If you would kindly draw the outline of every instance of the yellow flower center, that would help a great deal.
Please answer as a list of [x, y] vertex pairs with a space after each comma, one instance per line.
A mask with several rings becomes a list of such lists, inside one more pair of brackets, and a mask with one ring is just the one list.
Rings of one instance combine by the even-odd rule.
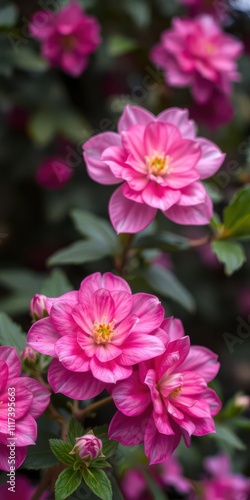
[[206, 42], [205, 45], [205, 49], [208, 54], [213, 54], [217, 51], [216, 50], [215, 46], [211, 43], [210, 42]]
[[180, 394], [180, 393], [182, 390], [182, 386], [180, 386], [178, 387], [172, 391], [169, 395], [169, 397], [173, 398], [177, 398]]
[[98, 344], [104, 344], [108, 343], [111, 339], [113, 335], [114, 331], [114, 328], [115, 320], [111, 321], [113, 322], [106, 324], [108, 323], [103, 322], [103, 323], [96, 322], [94, 323], [93, 334], [95, 341]]
[[145, 158], [146, 164], [148, 168], [148, 172], [153, 175], [158, 176], [167, 174], [170, 170], [171, 158], [170, 156], [163, 153], [160, 154], [156, 152], [154, 154], [149, 157], [150, 156], [145, 156]]

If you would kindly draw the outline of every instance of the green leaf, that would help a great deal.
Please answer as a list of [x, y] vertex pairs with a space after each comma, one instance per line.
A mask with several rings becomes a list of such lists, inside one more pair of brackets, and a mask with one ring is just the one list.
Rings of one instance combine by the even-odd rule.
[[94, 468], [98, 468], [102, 469], [106, 468], [110, 468], [111, 466], [107, 461], [102, 458], [97, 458], [91, 462], [91, 467]]
[[48, 260], [48, 265], [69, 264], [75, 264], [75, 265], [102, 259], [103, 257], [107, 256], [110, 252], [106, 249], [97, 245], [96, 241], [92, 240], [85, 240], [87, 241], [80, 240], [57, 252], [51, 256]]
[[117, 252], [120, 242], [110, 224], [104, 219], [96, 216], [90, 213], [83, 211], [79, 209], [75, 209], [71, 214], [75, 227], [80, 234], [94, 240], [108, 249], [112, 251], [113, 250]]
[[47, 70], [48, 66], [48, 65], [45, 59], [44, 59], [32, 49], [25, 47], [19, 47], [18, 53], [13, 56], [13, 62], [16, 67], [25, 71], [40, 72]]
[[220, 240], [212, 242], [211, 247], [213, 251], [216, 255], [219, 261], [224, 264], [225, 268], [225, 273], [229, 276], [237, 270], [242, 267], [246, 259], [242, 246], [238, 243], [234, 241], [228, 240]]
[[220, 441], [223, 441], [232, 448], [234, 448], [240, 450], [245, 450], [246, 446], [239, 438], [230, 428], [217, 423], [216, 426], [216, 434], [211, 434], [211, 437]]
[[43, 434], [42, 439], [40, 437], [35, 446], [29, 446], [27, 454], [25, 461], [22, 466], [22, 468], [31, 470], [35, 470], [46, 469], [59, 464], [59, 460], [57, 458], [52, 452], [49, 445], [49, 439], [52, 434]]
[[16, 22], [18, 17], [18, 9], [16, 5], [12, 3], [10, 3], [5, 6], [0, 8], [0, 26], [3, 27], [9, 27], [14, 26]]
[[49, 143], [54, 137], [57, 133], [58, 129], [58, 122], [56, 114], [51, 112], [46, 109], [43, 109], [38, 111], [32, 115], [29, 121], [28, 128], [29, 133], [32, 139], [36, 142], [41, 145], [45, 145]]
[[70, 496], [79, 486], [80, 485], [82, 480], [81, 471], [79, 470], [75, 470], [75, 472], [72, 468], [68, 468], [64, 470], [63, 470], [59, 476], [55, 484], [55, 500], [63, 500]]
[[167, 500], [168, 498], [165, 493], [163, 493], [161, 489], [158, 485], [154, 480], [152, 476], [144, 470], [141, 470], [145, 478], [148, 485], [149, 489], [152, 494], [154, 500]]
[[107, 50], [108, 54], [114, 57], [120, 56], [121, 55], [126, 54], [135, 50], [139, 47], [138, 46], [137, 42], [133, 39], [120, 35], [115, 35], [111, 37], [110, 37], [107, 42]]
[[49, 442], [52, 451], [59, 461], [60, 462], [69, 465], [73, 466], [75, 459], [74, 455], [69, 455], [69, 452], [72, 451], [72, 447], [71, 443], [63, 441], [64, 440], [58, 439], [50, 439]]
[[103, 500], [112, 500], [112, 490], [111, 483], [104, 471], [100, 469], [95, 469], [90, 467], [89, 469], [86, 468], [82, 469], [82, 473], [84, 481], [87, 485], [95, 495]]
[[21, 327], [17, 324], [13, 322], [11, 318], [8, 317], [5, 313], [1, 312], [0, 315], [0, 343], [3, 345], [12, 346], [16, 347], [18, 352], [19, 352], [25, 347], [26, 343], [26, 335], [22, 331]]
[[242, 416], [243, 417], [240, 417], [234, 418], [233, 423], [233, 425], [241, 429], [250, 430], [250, 419]]
[[24, 293], [29, 293], [31, 296], [38, 292], [36, 290], [40, 290], [43, 280], [43, 275], [34, 272], [24, 268], [16, 268], [12, 269], [0, 270], [0, 283], [11, 290], [15, 290]]
[[51, 273], [49, 277], [44, 281], [41, 291], [41, 293], [50, 297], [56, 297], [61, 295], [72, 290], [72, 286], [68, 279], [66, 275], [62, 270], [58, 269], [54, 269]]
[[155, 248], [160, 249], [165, 252], [183, 250], [187, 249], [190, 247], [188, 239], [173, 233], [169, 232], [161, 232], [161, 233], [153, 235], [137, 237], [134, 241], [132, 245], [133, 248], [143, 248], [141, 249]]
[[154, 264], [142, 271], [142, 275], [152, 289], [153, 290], [159, 293], [164, 297], [170, 298], [181, 305], [186, 309], [192, 313], [195, 309], [195, 303], [194, 299], [188, 290], [182, 285], [174, 274], [170, 271], [158, 265]]
[[248, 185], [237, 191], [231, 202], [224, 211], [224, 222], [225, 230], [228, 230], [230, 232], [230, 236], [237, 238], [250, 238], [250, 215], [249, 211], [250, 203], [250, 186]]
[[71, 443], [72, 447], [76, 444], [75, 441], [76, 438], [79, 437], [83, 436], [87, 432], [82, 426], [79, 421], [74, 418], [73, 417], [70, 421], [69, 426], [67, 437], [69, 442]]

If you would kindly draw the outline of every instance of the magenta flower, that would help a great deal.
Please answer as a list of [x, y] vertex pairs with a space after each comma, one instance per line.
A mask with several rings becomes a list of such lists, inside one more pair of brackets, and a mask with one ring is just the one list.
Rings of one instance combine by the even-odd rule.
[[70, 454], [77, 454], [85, 463], [88, 467], [92, 461], [99, 457], [105, 457], [102, 453], [102, 441], [94, 435], [93, 431], [89, 431], [88, 433], [83, 436], [76, 439], [76, 443]]
[[202, 481], [203, 493], [203, 500], [234, 500], [236, 499], [241, 500], [249, 500], [250, 496], [250, 479], [238, 473], [231, 472], [231, 466], [229, 457], [226, 454], [222, 453], [212, 457], [207, 457], [204, 461], [205, 468], [210, 477]]
[[129, 377], [135, 364], [163, 353], [165, 348], [161, 339], [151, 334], [162, 322], [164, 315], [164, 310], [159, 301], [155, 296], [144, 293], [139, 293], [132, 295], [130, 288], [124, 280], [110, 273], [101, 274], [95, 273], [82, 281], [79, 292], [71, 292], [56, 299], [47, 300], [47, 306], [50, 316], [35, 322], [28, 333], [28, 345], [41, 353], [49, 355], [55, 358], [49, 367], [48, 380], [54, 392], [61, 392], [69, 397], [81, 400], [93, 397], [100, 393], [108, 385]]
[[206, 348], [197, 346], [190, 347], [190, 341], [188, 336], [183, 336], [184, 332], [180, 321], [170, 318], [165, 320], [157, 334], [161, 339], [165, 340], [166, 350], [164, 354], [150, 361], [140, 363], [138, 369], [125, 381], [118, 383], [111, 393], [118, 410], [111, 422], [109, 430], [109, 437], [117, 440], [125, 445], [131, 446], [144, 442], [145, 452], [151, 464], [163, 462], [169, 459], [183, 436], [186, 445], [190, 446], [190, 435], [200, 436], [215, 432], [213, 417], [221, 409], [221, 403], [214, 391], [207, 387], [207, 382], [211, 381], [218, 372], [219, 366], [216, 355]]
[[126, 106], [118, 125], [119, 133], [107, 132], [96, 135], [87, 141], [84, 145], [84, 156], [89, 174], [92, 179], [103, 184], [115, 184], [125, 181], [112, 195], [109, 206], [110, 217], [113, 225], [117, 232], [136, 233], [149, 225], [154, 218], [158, 208], [162, 211], [164, 215], [176, 223], [188, 225], [199, 225], [208, 224], [212, 214], [212, 203], [201, 181], [217, 172], [224, 160], [224, 156], [219, 148], [211, 141], [195, 136], [195, 123], [188, 119], [187, 111], [176, 108], [171, 108], [161, 113], [156, 117], [150, 112], [135, 106]]
[[48, 10], [36, 12], [33, 16], [30, 25], [30, 31], [33, 36], [42, 42], [42, 56], [47, 59], [52, 67], [59, 67], [67, 73], [75, 77], [79, 76], [86, 68], [88, 64], [89, 54], [95, 51], [101, 42], [99, 31], [99, 22], [93, 17], [85, 14], [81, 5], [76, 0], [71, 0], [68, 4], [55, 13]]
[[[19, 473], [15, 475], [15, 486], [11, 486], [9, 482], [9, 477], [6, 482], [6, 483], [0, 486], [0, 498], [3, 500], [31, 500], [36, 491], [36, 485], [32, 484], [31, 480], [24, 475]], [[49, 500], [50, 496], [47, 490], [40, 495], [40, 500]], [[9, 489], [12, 487], [14, 489]]]
[[[18, 468], [24, 462], [27, 452], [27, 446], [34, 445], [37, 437], [37, 425], [35, 419], [41, 415], [48, 405], [50, 397], [49, 391], [43, 387], [40, 383], [33, 379], [26, 377], [21, 377], [21, 364], [15, 348], [6, 346], [0, 346], [0, 370], [1, 374], [0, 389], [0, 469], [6, 471], [11, 471], [10, 466], [13, 462], [10, 463], [11, 458], [15, 457], [15, 468]], [[8, 422], [8, 417], [13, 418], [14, 422]]]
[[64, 159], [59, 157], [53, 156], [52, 157], [48, 157], [41, 162], [37, 169], [35, 173], [35, 179], [37, 183], [44, 187], [48, 189], [54, 190], [63, 188], [71, 178], [73, 174], [73, 168], [66, 163]]
[[209, 101], [202, 105], [195, 103], [189, 108], [190, 116], [199, 124], [204, 124], [209, 128], [214, 131], [221, 126], [229, 124], [233, 120], [234, 114], [234, 108], [232, 103], [229, 97], [222, 92], [215, 88], [210, 97]]
[[212, 16], [207, 15], [203, 15], [193, 19], [183, 19], [177, 18], [173, 20], [173, 25], [172, 29], [163, 32], [161, 36], [161, 42], [154, 47], [151, 52], [151, 58], [153, 62], [164, 70], [166, 82], [170, 85], [176, 87], [181, 87], [190, 86], [194, 100], [200, 104], [204, 104], [209, 101], [215, 88], [227, 95], [231, 95], [232, 91], [232, 82], [240, 80], [240, 75], [237, 70], [236, 60], [241, 54], [243, 50], [243, 44], [232, 36], [224, 33]]

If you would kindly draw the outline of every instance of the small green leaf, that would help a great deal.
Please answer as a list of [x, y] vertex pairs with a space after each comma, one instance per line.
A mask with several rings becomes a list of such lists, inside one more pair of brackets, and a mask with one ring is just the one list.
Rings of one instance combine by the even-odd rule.
[[75, 439], [82, 436], [87, 432], [82, 426], [79, 421], [78, 421], [74, 418], [73, 417], [70, 421], [69, 426], [67, 437], [72, 446], [72, 447], [76, 444]]
[[48, 65], [45, 59], [43, 58], [33, 50], [29, 48], [25, 47], [19, 47], [19, 50], [17, 54], [14, 54], [13, 58], [13, 62], [16, 67], [25, 71], [40, 72], [47, 70], [48, 66]]
[[110, 468], [111, 466], [107, 461], [102, 458], [97, 458], [91, 462], [91, 467], [94, 468], [99, 468], [101, 469]]
[[250, 419], [242, 416], [243, 417], [240, 417], [234, 418], [233, 423], [233, 425], [241, 429], [250, 430]]
[[159, 293], [164, 297], [170, 298], [181, 305], [186, 309], [192, 313], [195, 309], [195, 303], [194, 299], [188, 290], [182, 285], [174, 274], [170, 271], [158, 265], [154, 264], [142, 271], [142, 275], [147, 282], [150, 287], [155, 291]]
[[72, 286], [68, 279], [66, 275], [62, 270], [58, 269], [54, 269], [51, 273], [49, 277], [44, 281], [41, 291], [41, 293], [50, 297], [57, 297], [63, 294], [72, 290]]
[[72, 449], [72, 447], [71, 443], [63, 441], [64, 440], [58, 439], [50, 439], [49, 442], [51, 449], [60, 462], [69, 465], [73, 466], [75, 459], [74, 455], [69, 455], [69, 453]]
[[96, 216], [90, 213], [77, 209], [71, 212], [72, 217], [75, 227], [79, 232], [82, 235], [94, 240], [100, 244], [105, 246], [111, 250], [117, 251], [119, 243], [119, 239], [109, 223], [104, 219]]
[[211, 248], [216, 255], [219, 261], [224, 264], [226, 274], [229, 276], [237, 270], [242, 267], [246, 259], [242, 246], [238, 243], [234, 241], [228, 240], [220, 240], [212, 242]]
[[55, 500], [64, 500], [70, 496], [79, 486], [81, 484], [82, 478], [81, 471], [79, 470], [75, 470], [75, 472], [72, 468], [68, 468], [64, 470], [63, 470], [59, 476], [55, 484]]
[[89, 469], [86, 468], [82, 469], [82, 473], [84, 481], [87, 485], [95, 495], [103, 500], [112, 500], [112, 490], [111, 483], [104, 471], [100, 469], [95, 469], [90, 467]]
[[29, 446], [27, 454], [25, 461], [22, 466], [22, 468], [31, 470], [35, 470], [46, 469], [59, 464], [59, 460], [52, 452], [49, 445], [49, 440], [50, 434], [49, 436], [43, 435], [43, 439], [41, 441], [40, 437], [35, 446]]
[[57, 252], [48, 259], [48, 265], [69, 264], [84, 264], [85, 262], [89, 262], [102, 259], [110, 253], [108, 250], [100, 246], [98, 246], [95, 240], [85, 240], [87, 241], [80, 240]]
[[143, 249], [156, 248], [166, 252], [173, 251], [187, 250], [190, 247], [188, 239], [173, 233], [169, 232], [160, 232], [162, 233], [146, 236], [140, 236], [136, 237], [132, 245], [133, 248], [141, 248]]
[[230, 204], [225, 208], [224, 213], [224, 222], [225, 230], [229, 232], [231, 237], [232, 236], [235, 238], [250, 238], [250, 216], [249, 212], [250, 202], [250, 186], [248, 185], [237, 191]]
[[211, 437], [215, 439], [223, 441], [228, 445], [233, 448], [240, 450], [245, 450], [246, 446], [239, 438], [230, 428], [217, 423], [216, 426], [216, 434], [211, 434]]
[[1, 312], [0, 315], [0, 345], [11, 346], [17, 347], [16, 348], [19, 353], [25, 346], [26, 344], [26, 335], [22, 331], [21, 327], [17, 324], [13, 322], [11, 318], [8, 317], [5, 313]]
[[111, 37], [110, 37], [107, 42], [107, 50], [108, 54], [114, 57], [120, 56], [121, 55], [126, 54], [135, 50], [139, 47], [138, 46], [137, 42], [133, 39], [120, 35], [115, 35]]

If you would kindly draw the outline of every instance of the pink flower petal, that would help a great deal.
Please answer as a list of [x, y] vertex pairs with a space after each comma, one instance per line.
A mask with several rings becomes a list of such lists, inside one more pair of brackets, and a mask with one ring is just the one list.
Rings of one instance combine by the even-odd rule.
[[111, 343], [106, 343], [108, 344], [101, 345], [97, 345], [95, 351], [95, 355], [99, 361], [105, 363], [114, 359], [118, 357], [122, 352], [119, 348]]
[[207, 194], [207, 193], [202, 183], [198, 182], [193, 182], [193, 183], [188, 186], [187, 186], [181, 191], [181, 195], [179, 200], [178, 203], [179, 206], [191, 206], [198, 205], [202, 203], [206, 200]]
[[90, 363], [90, 368], [94, 377], [99, 380], [106, 383], [115, 383], [119, 380], [125, 379], [129, 377], [132, 372], [132, 367], [118, 365], [120, 357], [117, 362], [117, 360], [113, 360], [103, 363], [96, 358], [92, 357]]
[[167, 189], [156, 183], [151, 181], [147, 186], [142, 193], [142, 198], [145, 203], [153, 208], [157, 208], [163, 211], [168, 210], [172, 206], [180, 200], [181, 192], [177, 190]]
[[159, 300], [156, 296], [145, 293], [136, 293], [133, 297], [133, 305], [131, 313], [139, 317], [139, 322], [136, 327], [136, 333], [147, 333], [151, 332], [161, 325], [164, 317], [164, 310]]
[[119, 118], [118, 129], [119, 133], [128, 129], [134, 125], [144, 125], [144, 126], [155, 120], [155, 116], [151, 113], [143, 108], [136, 106], [127, 105], [125, 107], [120, 119]]
[[143, 333], [132, 332], [125, 342], [122, 347], [122, 353], [119, 359], [120, 363], [127, 366], [135, 364], [155, 357], [161, 354], [165, 351], [165, 347], [159, 338], [155, 337], [152, 335], [146, 335]]
[[70, 332], [73, 333], [77, 333], [78, 328], [73, 319], [72, 318], [72, 312], [75, 305], [75, 301], [68, 299], [66, 300], [59, 300], [54, 303], [51, 309], [50, 314], [50, 319], [53, 326], [58, 334], [62, 335], [66, 335]]
[[28, 414], [23, 418], [15, 421], [15, 429], [16, 445], [17, 447], [22, 446], [34, 445], [36, 441], [37, 437], [37, 426], [36, 422], [33, 417], [29, 414]]
[[54, 357], [55, 355], [55, 343], [62, 337], [56, 331], [52, 325], [50, 318], [46, 317], [34, 323], [30, 329], [28, 333], [27, 341], [27, 345], [31, 347], [35, 350], [41, 353]]
[[89, 359], [84, 352], [78, 343], [75, 334], [64, 335], [56, 344], [55, 349], [58, 358], [64, 367], [71, 371], [76, 372], [85, 372], [89, 370]]
[[142, 125], [136, 125], [131, 127], [126, 131], [121, 132], [122, 144], [128, 156], [130, 154], [137, 163], [139, 169], [140, 168], [141, 173], [144, 174], [147, 172], [147, 168], [145, 160], [144, 135], [145, 127]]
[[10, 378], [19, 376], [21, 372], [21, 363], [19, 358], [15, 347], [3, 346], [1, 346], [0, 351], [0, 361], [5, 362], [8, 366], [8, 370], [9, 376]]
[[123, 381], [117, 383], [114, 387], [112, 391], [112, 395], [115, 404], [118, 409], [124, 414], [131, 417], [141, 415], [147, 408], [151, 402], [151, 399], [149, 391], [145, 384], [141, 383], [138, 372], [134, 371], [131, 376], [127, 379]]
[[[102, 279], [102, 287], [105, 288], [111, 292], [118, 291], [122, 291], [131, 294], [131, 290], [128, 284], [124, 279], [109, 272], [107, 272], [103, 274]], [[112, 296], [113, 298], [113, 293]]]
[[199, 138], [198, 136], [197, 140], [200, 146], [202, 151], [202, 155], [196, 166], [196, 168], [200, 174], [201, 179], [205, 179], [214, 175], [219, 169], [224, 161], [226, 155], [222, 153], [222, 151], [213, 143], [207, 139]]
[[126, 416], [122, 413], [118, 411], [114, 416], [111, 421], [109, 428], [108, 434], [109, 438], [117, 440], [122, 444], [126, 446], [134, 446], [143, 442], [145, 430], [148, 422], [150, 413], [146, 411], [142, 415], [131, 417]]
[[0, 371], [1, 375], [0, 382], [0, 395], [3, 390], [4, 390], [6, 386], [8, 381], [8, 377], [9, 371], [8, 366], [4, 361], [0, 361]]
[[179, 224], [186, 225], [204, 225], [209, 224], [213, 212], [213, 208], [211, 200], [207, 194], [205, 202], [198, 205], [186, 207], [187, 206], [181, 206], [176, 204], [166, 211], [164, 213], [165, 216], [174, 222]]
[[105, 384], [93, 377], [92, 372], [80, 373], [72, 372], [66, 369], [59, 361], [55, 359], [50, 365], [48, 375], [48, 380], [54, 392], [60, 392], [70, 398], [80, 400], [86, 400], [94, 397], [100, 394], [105, 388]]
[[114, 315], [116, 322], [120, 322], [126, 318], [129, 314], [131, 310], [133, 301], [131, 292], [129, 293], [121, 291], [115, 291], [113, 292], [112, 293], [112, 298], [114, 303], [115, 311]]
[[210, 408], [211, 414], [213, 416], [217, 415], [217, 413], [221, 410], [222, 404], [222, 403], [217, 395], [214, 390], [208, 388], [203, 392], [202, 397], [202, 399], [206, 401]]
[[175, 143], [180, 143], [181, 139], [181, 135], [179, 131], [176, 126], [169, 123], [165, 123], [156, 121], [147, 125], [144, 135], [144, 155], [151, 157], [154, 152], [160, 153], [168, 153], [172, 148]]
[[109, 166], [103, 161], [100, 158], [105, 149], [111, 146], [120, 146], [120, 138], [119, 134], [112, 132], [103, 132], [105, 133], [98, 134], [90, 139], [83, 145], [84, 151], [84, 159], [86, 163], [89, 176], [94, 180], [102, 184], [116, 184], [121, 181], [115, 177], [111, 171]]
[[146, 428], [145, 435], [145, 441], [144, 445], [146, 454], [149, 460], [150, 464], [160, 463], [165, 461], [169, 459], [174, 451], [178, 445], [180, 441], [181, 434], [177, 433], [173, 435], [165, 435], [157, 431], [155, 424], [153, 419], [150, 419]]
[[[9, 453], [9, 448], [7, 448], [6, 444], [0, 444], [0, 470], [8, 472], [10, 472], [10, 464], [8, 463], [10, 452]], [[24, 447], [16, 447], [15, 452], [15, 465], [16, 469], [20, 467], [24, 461], [26, 457], [27, 453], [27, 448], [26, 446]]]
[[183, 326], [181, 320], [177, 319], [173, 317], [169, 317], [171, 318], [166, 318], [161, 325], [161, 327], [168, 335], [171, 341], [173, 341], [185, 336], [185, 334]]
[[217, 355], [206, 347], [196, 346], [191, 346], [189, 353], [185, 360], [183, 362], [181, 368], [182, 371], [194, 371], [199, 374], [204, 378], [206, 382], [210, 382], [217, 374], [219, 370], [220, 364], [218, 361], [218, 355]]
[[113, 194], [110, 200], [109, 205], [109, 212], [111, 221], [114, 228], [118, 233], [136, 233], [140, 231], [146, 227], [151, 223], [154, 218], [156, 214], [156, 209], [129, 200], [123, 196], [122, 192], [122, 188], [120, 186]]
[[116, 327], [112, 336], [112, 343], [117, 346], [121, 346], [127, 338], [131, 333], [132, 331], [136, 329], [136, 325], [138, 324], [139, 320], [137, 316], [136, 315], [132, 315], [125, 319]]
[[39, 417], [44, 411], [47, 407], [49, 403], [51, 394], [50, 393], [50, 392], [37, 381], [29, 377], [24, 377], [25, 385], [33, 395], [33, 399], [30, 406], [29, 413], [35, 418]]
[[165, 122], [170, 123], [176, 126], [180, 132], [183, 138], [194, 139], [196, 134], [195, 125], [194, 120], [189, 120], [188, 115], [188, 110], [186, 109], [175, 108], [173, 107], [162, 112], [157, 116], [157, 120], [161, 122]]
[[94, 320], [100, 323], [108, 324], [112, 322], [114, 318], [115, 314], [115, 307], [114, 302], [109, 291], [103, 288], [96, 291], [93, 296], [91, 300], [90, 305], [91, 310]]

